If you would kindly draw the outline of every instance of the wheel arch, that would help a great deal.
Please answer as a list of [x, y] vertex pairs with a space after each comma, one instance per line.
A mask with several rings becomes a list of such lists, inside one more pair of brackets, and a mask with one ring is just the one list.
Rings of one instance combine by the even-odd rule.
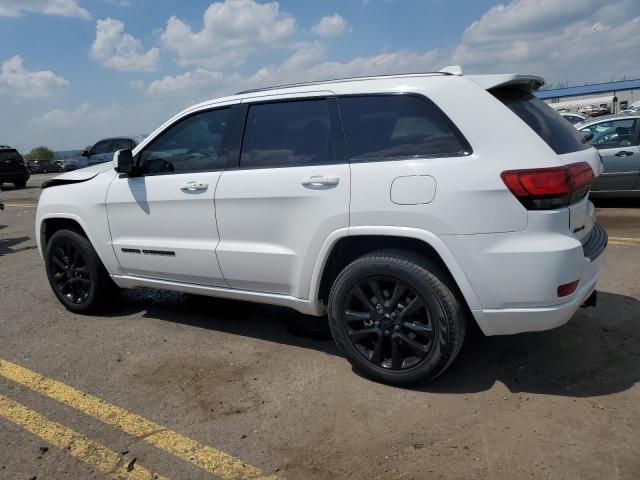
[[[40, 254], [44, 258], [47, 244], [53, 234], [61, 229], [68, 229], [86, 237], [92, 245], [101, 261], [109, 273], [113, 274], [114, 270], [117, 270], [118, 266], [111, 257], [112, 250], [110, 245], [101, 245], [96, 239], [90, 228], [86, 224], [80, 217], [71, 213], [49, 213], [39, 218], [36, 228], [36, 236]], [[105, 250], [106, 246], [109, 249]]]
[[338, 234], [328, 239], [328, 244], [322, 250], [327, 252], [325, 256], [319, 259], [314, 270], [316, 274], [313, 279], [310, 292], [311, 296], [311, 301], [319, 305], [317, 309], [321, 309], [320, 305], [325, 305], [333, 282], [344, 267], [357, 258], [373, 251], [392, 248], [406, 250], [418, 253], [436, 262], [442, 269], [445, 274], [449, 276], [469, 311], [476, 320], [481, 329], [485, 330], [481, 304], [477, 295], [466, 275], [451, 251], [439, 237], [425, 230], [401, 227], [351, 227], [348, 233]]

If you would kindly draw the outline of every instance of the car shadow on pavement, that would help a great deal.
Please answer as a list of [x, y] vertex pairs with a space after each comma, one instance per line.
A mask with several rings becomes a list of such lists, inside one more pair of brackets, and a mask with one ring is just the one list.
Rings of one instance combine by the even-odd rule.
[[567, 325], [550, 331], [495, 337], [486, 337], [475, 331], [468, 337], [459, 357], [447, 372], [435, 381], [418, 390], [436, 393], [474, 393], [488, 390], [497, 382], [501, 382], [513, 393], [521, 392], [574, 397], [589, 397], [615, 393], [627, 390], [640, 380], [640, 300], [617, 294], [600, 292], [596, 308], [580, 309]]
[[[465, 394], [481, 392], [492, 388], [496, 382], [501, 382], [513, 393], [523, 392], [576, 397], [589, 397], [625, 391], [640, 380], [640, 301], [634, 298], [617, 294], [600, 292], [596, 308], [580, 309], [567, 325], [554, 330], [508, 336], [485, 337], [475, 325], [471, 328], [459, 357], [443, 375], [431, 383], [410, 389], [432, 393]], [[123, 316], [143, 311], [145, 318], [171, 322], [320, 351], [328, 354], [341, 356], [332, 340], [325, 318], [309, 317], [285, 308], [160, 290], [140, 289], [122, 292], [117, 308], [109, 312], [108, 316]]]
[[[31, 239], [27, 236], [23, 236], [21, 237], [12, 238], [4, 239], [0, 239], [0, 257], [4, 256], [9, 254], [37, 248], [37, 247], [33, 245], [28, 245], [23, 247], [17, 248], [13, 248], [17, 245], [19, 245]], [[0, 225], [0, 229], [2, 228]]]
[[109, 312], [108, 316], [122, 316], [144, 311], [144, 317], [207, 329], [320, 351], [328, 354], [339, 355], [331, 336], [326, 317], [313, 317], [300, 314], [287, 308], [261, 304], [186, 294], [169, 291], [146, 289], [122, 291], [117, 307]]
[[640, 198], [590, 198], [591, 200], [597, 208], [624, 208], [635, 209], [640, 208]]

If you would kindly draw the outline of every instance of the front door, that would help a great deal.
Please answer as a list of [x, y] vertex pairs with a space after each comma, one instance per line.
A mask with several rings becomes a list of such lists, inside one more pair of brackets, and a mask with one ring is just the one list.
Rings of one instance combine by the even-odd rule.
[[217, 182], [225, 165], [227, 149], [225, 145], [226, 124], [230, 109], [224, 108], [198, 112], [175, 122], [135, 155], [141, 173], [131, 178], [115, 178], [110, 187], [107, 196], [108, 217], [113, 247], [121, 267], [128, 275], [214, 286], [226, 286], [217, 261], [215, 250], [219, 240], [216, 224], [214, 197]]
[[581, 132], [594, 134], [589, 142], [598, 149], [603, 161], [604, 171], [591, 188], [595, 191], [628, 191], [633, 189], [640, 173], [640, 148], [638, 144], [638, 132], [639, 122], [637, 118], [622, 118], [601, 122], [582, 129]]
[[312, 270], [323, 243], [332, 232], [348, 226], [350, 171], [338, 119], [335, 99], [330, 92], [317, 92], [313, 98], [278, 100], [273, 96], [244, 103], [239, 115], [245, 126], [240, 152], [235, 160], [230, 156], [230, 166], [221, 176], [216, 193], [216, 211], [221, 241], [217, 249], [218, 258], [225, 278], [232, 288], [289, 295], [300, 298], [308, 298]]

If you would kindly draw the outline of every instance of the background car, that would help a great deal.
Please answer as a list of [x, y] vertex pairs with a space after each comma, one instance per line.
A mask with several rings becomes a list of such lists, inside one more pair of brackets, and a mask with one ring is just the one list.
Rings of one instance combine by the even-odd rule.
[[61, 160], [62, 167], [64, 171], [69, 171], [100, 163], [111, 161], [113, 158], [113, 153], [122, 149], [134, 149], [147, 135], [134, 135], [132, 136], [127, 136], [107, 138], [97, 142], [89, 149], [82, 152], [79, 157]]
[[583, 122], [588, 118], [583, 115], [582, 115], [575, 113], [565, 112], [561, 112], [562, 117], [564, 118], [572, 124], [576, 125], [575, 124]]
[[24, 188], [31, 175], [26, 162], [17, 150], [9, 146], [4, 145], [0, 145], [0, 186], [4, 183], [13, 183], [16, 188]]
[[579, 131], [590, 136], [588, 140], [600, 153], [605, 170], [592, 186], [591, 192], [593, 197], [604, 196], [640, 196], [640, 113], [625, 113], [590, 119], [575, 126]]
[[28, 162], [28, 166], [31, 173], [42, 173], [59, 172], [64, 171], [58, 161], [54, 160], [35, 160]]

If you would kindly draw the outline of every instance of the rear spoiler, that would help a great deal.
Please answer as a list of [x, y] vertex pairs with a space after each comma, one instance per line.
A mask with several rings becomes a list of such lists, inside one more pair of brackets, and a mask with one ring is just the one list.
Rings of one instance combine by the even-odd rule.
[[466, 78], [474, 82], [487, 90], [499, 88], [515, 88], [529, 92], [535, 91], [542, 87], [545, 83], [544, 78], [535, 75], [513, 74], [499, 74], [495, 75], [465, 75]]

